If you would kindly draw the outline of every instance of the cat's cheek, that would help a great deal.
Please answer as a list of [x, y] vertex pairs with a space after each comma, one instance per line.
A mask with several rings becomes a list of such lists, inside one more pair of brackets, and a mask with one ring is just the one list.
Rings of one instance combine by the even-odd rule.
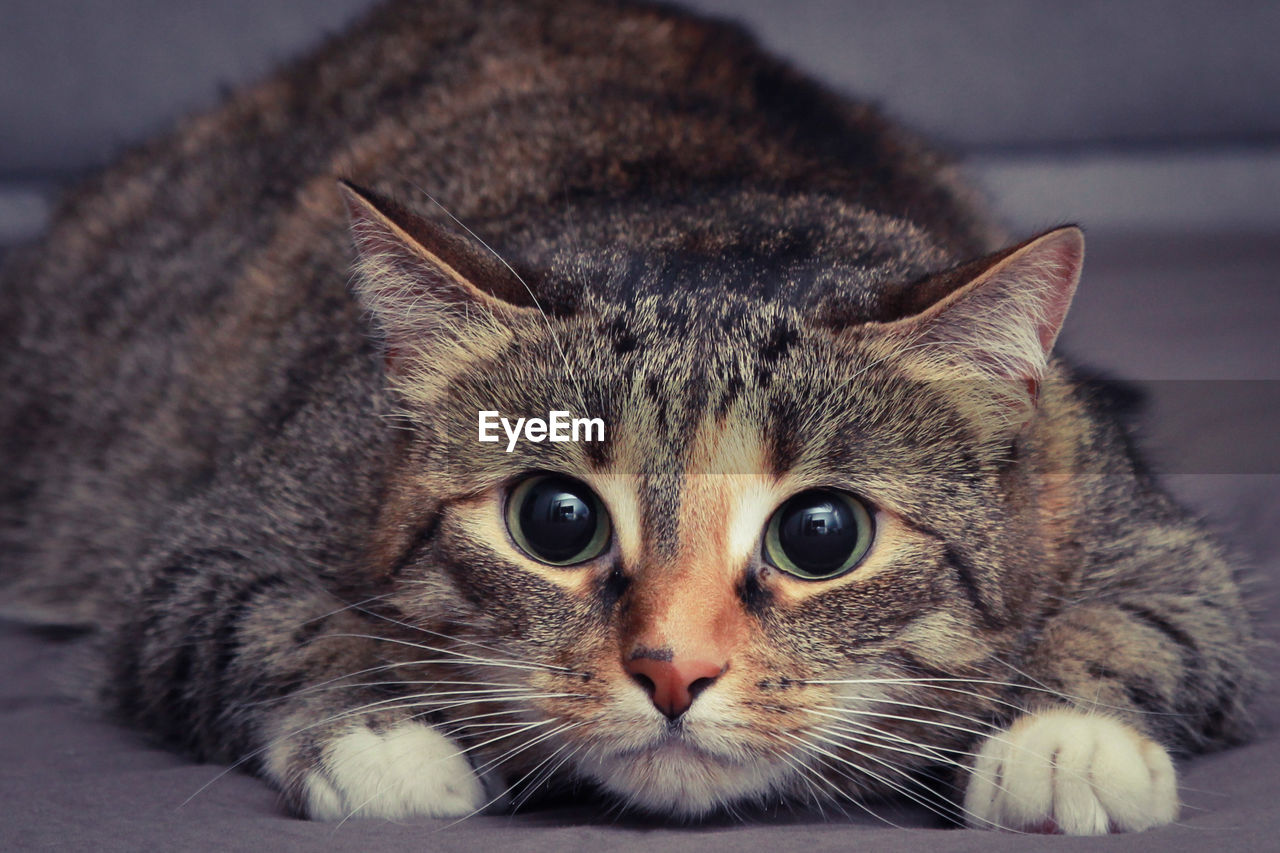
[[1084, 835], [1139, 831], [1173, 822], [1178, 812], [1175, 768], [1162, 746], [1117, 720], [1068, 709], [1057, 709], [1022, 717], [1004, 732], [986, 739], [973, 768], [963, 801], [970, 827]]
[[453, 741], [429, 726], [410, 722], [380, 733], [360, 724], [338, 733], [322, 748], [318, 762], [286, 776], [289, 763], [296, 758], [287, 742], [274, 747], [268, 753], [267, 772], [280, 786], [290, 788], [289, 795], [301, 813], [313, 820], [343, 820], [350, 817], [376, 817], [394, 819], [413, 817], [463, 817], [484, 808], [489, 801], [484, 785]]

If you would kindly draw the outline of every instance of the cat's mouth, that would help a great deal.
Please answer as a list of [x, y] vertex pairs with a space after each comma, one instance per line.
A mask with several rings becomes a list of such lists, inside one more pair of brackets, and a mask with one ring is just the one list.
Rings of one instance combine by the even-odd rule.
[[591, 779], [603, 790], [620, 797], [630, 806], [649, 812], [693, 818], [703, 817], [732, 802], [754, 799], [782, 785], [788, 774], [788, 765], [739, 750], [731, 751], [728, 744], [709, 743], [682, 726], [671, 726], [644, 745], [624, 748], [584, 758], [578, 770]]
[[648, 744], [621, 750], [616, 753], [617, 758], [635, 758], [645, 756], [662, 756], [670, 760], [713, 761], [720, 763], [742, 763], [733, 757], [699, 742], [683, 725], [673, 724]]

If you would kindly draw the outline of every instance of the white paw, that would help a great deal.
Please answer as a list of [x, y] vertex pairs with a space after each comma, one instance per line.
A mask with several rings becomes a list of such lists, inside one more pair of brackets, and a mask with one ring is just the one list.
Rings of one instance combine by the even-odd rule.
[[302, 783], [303, 808], [310, 819], [339, 820], [354, 817], [404, 818], [414, 816], [439, 817], [462, 817], [486, 805], [485, 788], [455, 743], [431, 727], [417, 723], [403, 723], [381, 734], [359, 724], [330, 741], [323, 750], [319, 767], [309, 770]]
[[999, 828], [1036, 832], [1060, 832], [1073, 835], [1097, 835], [1112, 832], [1138, 831], [1174, 821], [1178, 811], [1175, 771], [1165, 748], [1116, 720], [1060, 708], [1019, 718], [1007, 731], [987, 739], [982, 746], [967, 787], [964, 804], [969, 825], [976, 828]]

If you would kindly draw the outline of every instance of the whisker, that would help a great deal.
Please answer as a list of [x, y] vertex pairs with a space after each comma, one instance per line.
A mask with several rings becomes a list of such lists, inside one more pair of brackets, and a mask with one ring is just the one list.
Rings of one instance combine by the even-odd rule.
[[337, 721], [353, 715], [367, 712], [431, 706], [442, 706], [457, 707], [472, 704], [518, 700], [557, 698], [570, 698], [579, 695], [559, 692], [545, 693], [508, 694], [478, 698], [438, 699], [438, 693], [423, 693], [391, 697], [370, 702], [352, 709], [347, 709], [329, 717], [314, 726]]
[[[514, 685], [489, 687], [467, 690], [456, 690], [434, 691], [429, 694], [417, 694], [436, 696], [486, 695], [515, 695], [530, 694], [537, 692], [532, 688]], [[396, 687], [432, 685], [457, 686], [467, 684], [463, 682], [443, 682], [428, 680], [407, 680], [403, 681], [360, 682], [347, 685], [334, 685], [323, 688], [320, 692], [324, 692], [362, 687], [375, 687], [392, 686]]]
[[[575, 698], [582, 694], [548, 693], [494, 697], [486, 699], [450, 700], [438, 703], [427, 701], [434, 694], [421, 694], [407, 697], [398, 696], [372, 702], [331, 715], [274, 738], [265, 744], [247, 753], [229, 765], [185, 799], [177, 808], [184, 807], [216, 782], [254, 758], [289, 739], [316, 728], [365, 714], [396, 710], [410, 710], [429, 706], [430, 710], [414, 717], [436, 712], [479, 702], [507, 701], [515, 699], [524, 700], [538, 698]], [[507, 711], [493, 712], [492, 715], [518, 713], [526, 709], [518, 708]]]
[[478, 774], [508, 760], [541, 742], [567, 730], [583, 724], [579, 723], [564, 723], [561, 727], [541, 734], [532, 740], [497, 757], [476, 768]]
[[466, 747], [466, 748], [459, 751], [464, 754], [479, 749], [509, 737], [515, 736], [548, 724], [552, 722], [551, 720], [544, 720], [529, 723], [519, 724], [513, 724], [513, 727], [520, 726], [517, 730], [497, 735], [481, 743]]
[[948, 709], [900, 700], [877, 698], [869, 701], [873, 704], [884, 704], [921, 710], [945, 715], [978, 726], [986, 727], [981, 730], [975, 730], [917, 717], [898, 716], [866, 709], [835, 706], [816, 706], [821, 710], [851, 713], [917, 722], [927, 722], [971, 734], [986, 736], [999, 729], [996, 725], [983, 719]]
[[[527, 778], [565, 749], [571, 745], [566, 742], [537, 764], [521, 778], [507, 787], [497, 795], [470, 813], [459, 818], [441, 829], [447, 829], [484, 811], [506, 796]], [[514, 751], [509, 751], [499, 758], [498, 762], [504, 761], [542, 741], [551, 736], [576, 728], [583, 724], [570, 722], [563, 724], [550, 732], [543, 734]], [[483, 772], [483, 768], [475, 768], [478, 777]], [[493, 761], [483, 766], [487, 768]]]
[[[825, 812], [823, 808], [823, 795], [814, 785], [810, 778], [814, 771], [784, 750], [773, 753], [797, 773], [797, 777], [808, 787], [815, 806], [821, 817], [825, 818]], [[847, 819], [848, 813], [827, 794], [827, 802], [840, 810]]]
[[[361, 613], [407, 629], [453, 642], [460, 643], [500, 654], [510, 654], [507, 650], [476, 641], [457, 637], [409, 623], [363, 607], [362, 605], [370, 601], [378, 600], [387, 596], [379, 596], [373, 599], [368, 599], [358, 605], [352, 605]], [[529, 663], [529, 661], [518, 658], [521, 662]]]
[[[394, 594], [390, 592], [381, 595], [373, 596], [352, 603], [346, 602], [330, 592], [330, 596], [341, 602], [342, 606], [298, 623], [297, 627], [303, 627], [350, 610], [360, 610], [367, 604], [388, 598]], [[321, 587], [322, 591], [329, 592]]]
[[[947, 803], [942, 804], [931, 802], [926, 795], [933, 794], [926, 788], [920, 793], [912, 790], [868, 768], [855, 764], [813, 742], [789, 734], [800, 743], [806, 743], [809, 748], [877, 781], [945, 820], [963, 822], [955, 811], [958, 807], [961, 813], [968, 812], [962, 807]], [[865, 759], [873, 761], [898, 774], [914, 784], [921, 785], [920, 781], [906, 770], [846, 744], [839, 746]], [[839, 767], [832, 767], [835, 772], [846, 775]], [[977, 819], [982, 820], [978, 815], [972, 815]]]
[[[968, 765], [925, 744], [918, 744], [905, 738], [893, 736], [896, 740], [927, 751], [923, 752], [895, 746], [880, 741], [890, 735], [866, 724], [854, 724], [861, 727], [863, 732], [834, 724], [830, 726], [818, 726], [813, 729], [846, 742], [863, 746], [887, 749], [913, 755], [956, 768], [969, 775], [976, 775], [991, 782], [999, 790], [1007, 792], [1001, 785], [997, 784], [989, 774], [979, 773], [976, 768]], [[954, 750], [954, 754], [977, 757], [977, 753]], [[866, 740], [869, 736], [877, 740]]]
[[582, 387], [574, 374], [566, 352], [549, 317], [537, 298], [533, 290], [521, 275], [495, 250], [441, 203], [415, 182], [414, 186], [453, 221], [496, 258], [524, 287], [543, 319], [564, 363], [566, 374], [576, 387], [583, 410], [587, 410], [586, 397]]
[[[1015, 751], [1052, 764], [1051, 760], [1003, 736], [1003, 730], [988, 723], [956, 713], [944, 711], [979, 724], [991, 726], [991, 731], [980, 731], [935, 720], [857, 709], [840, 708], [831, 706], [823, 706], [812, 711], [823, 716], [829, 716], [828, 712], [837, 712], [843, 721], [854, 722], [849, 716], [864, 716], [898, 720], [953, 730], [975, 735], [1004, 745]], [[1072, 775], [1104, 790], [1110, 790], [1097, 780], [1092, 778], [1086, 773], [1072, 770]], [[931, 711], [944, 710], [928, 706], [902, 702], [894, 703]], [[1067, 769], [1055, 765], [1060, 772]], [[975, 753], [962, 753], [970, 755]]]
[[[356, 815], [363, 809], [382, 795], [383, 784], [379, 784], [374, 793], [350, 810], [334, 827], [335, 832], [352, 817]], [[459, 750], [459, 754], [463, 754], [506, 737], [513, 736], [545, 723], [529, 723], [519, 731], [498, 736], [483, 744], [478, 744], [467, 749]], [[349, 755], [346, 760], [351, 760], [356, 755]], [[364, 752], [375, 747], [371, 746], [360, 752]]]
[[[967, 767], [963, 763], [930, 746], [916, 743], [906, 738], [883, 733], [871, 726], [864, 726], [860, 729], [848, 728], [835, 724], [825, 726], [815, 726], [813, 730], [824, 732], [836, 737], [846, 737], [851, 740], [889, 750], [906, 754], [957, 767]], [[866, 737], [875, 737], [877, 742], [872, 743], [862, 740]], [[958, 752], [962, 755], [976, 755], [973, 753]], [[891, 741], [909, 746], [896, 746]]]
[[[502, 722], [480, 723], [472, 723], [460, 726], [449, 726], [446, 732], [442, 726], [437, 726], [445, 733], [452, 737], [459, 735], [464, 731], [476, 729], [493, 729], [512, 728], [525, 725], [523, 721], [517, 722]], [[415, 718], [422, 715], [415, 715]]]
[[[535, 670], [552, 670], [577, 675], [582, 675], [565, 667], [548, 664], [515, 660], [498, 660], [483, 658], [465, 653], [401, 639], [366, 634], [346, 633], [323, 634], [317, 639], [340, 638], [361, 639], [396, 644], [431, 652], [456, 656], [454, 662], [465, 663], [474, 663], [478, 665], [500, 665], [518, 669]], [[431, 661], [436, 664], [446, 661]]]
[[[471, 715], [454, 720], [448, 720], [436, 726], [446, 735], [453, 731], [456, 724], [481, 719], [486, 719], [498, 716], [507, 716], [528, 711], [524, 708], [512, 708]], [[413, 716], [417, 718], [427, 715], [435, 711], [429, 711]], [[472, 727], [471, 725], [457, 727], [458, 731]], [[478, 724], [481, 725], [509, 725], [496, 723], [494, 724]]]
[[[579, 744], [558, 762], [543, 772], [540, 777], [531, 783], [525, 791], [512, 805], [512, 811], [517, 811], [531, 798], [538, 788], [554, 777], [556, 773], [582, 749], [583, 745]], [[566, 744], [552, 754], [552, 758], [564, 749]]]
[[[1023, 683], [981, 678], [944, 678], [940, 677], [920, 678], [903, 677], [898, 678], [814, 679], [799, 680], [795, 683], [810, 685], [884, 685], [888, 684], [916, 686], [973, 696], [991, 702], [1004, 705], [1020, 712], [1026, 712], [1024, 706], [981, 693], [940, 686], [940, 682], [988, 685], [1050, 695], [1076, 705], [1083, 705], [1110, 710], [1116, 710], [1156, 716], [1187, 716], [1179, 712], [1149, 711], [1123, 706], [1112, 705], [1050, 688], [1039, 683], [1035, 686]], [[1022, 673], [1011, 665], [1005, 664], [1017, 672]], [[992, 658], [1000, 663], [1005, 663], [996, 658]]]
[[892, 714], [864, 709], [856, 709], [833, 706], [820, 706], [813, 711], [825, 716], [825, 712], [838, 712], [846, 722], [851, 722], [849, 715], [898, 720], [953, 730], [989, 739], [1023, 752], [1030, 752], [1026, 748], [1003, 737], [1003, 729], [992, 723], [958, 712], [926, 705], [895, 700], [876, 699], [870, 701], [890, 704], [946, 714], [980, 726], [985, 726], [987, 730], [976, 730], [936, 720]]
[[[834, 792], [862, 810], [872, 817], [897, 829], [904, 828], [874, 811], [869, 805], [845, 791], [840, 787], [820, 773], [813, 772], [810, 767], [811, 777], [831, 788]], [[802, 741], [801, 748], [806, 750], [809, 754], [813, 755]], [[774, 736], [787, 734], [784, 732], [777, 732]]]
[[469, 681], [462, 682], [448, 681], [403, 681], [381, 682], [354, 682], [347, 685], [336, 685], [340, 681], [377, 672], [382, 672], [406, 666], [429, 665], [431, 660], [410, 660], [383, 664], [343, 674], [271, 698], [239, 703], [241, 707], [252, 707], [260, 705], [276, 703], [300, 696], [329, 689], [335, 684], [337, 688], [416, 683], [462, 684], [499, 687], [507, 686], [507, 682], [491, 682]]

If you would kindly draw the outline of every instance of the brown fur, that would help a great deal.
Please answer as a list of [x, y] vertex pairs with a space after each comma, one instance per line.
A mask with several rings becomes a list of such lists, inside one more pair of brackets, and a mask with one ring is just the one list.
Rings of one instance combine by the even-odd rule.
[[[768, 796], [825, 802], [873, 792], [908, 793], [958, 819], [955, 794], [922, 787], [918, 775], [941, 763], [961, 773], [976, 738], [1047, 702], [1116, 715], [1172, 749], [1205, 749], [1242, 735], [1249, 632], [1221, 549], [1150, 481], [1090, 387], [1049, 354], [1080, 267], [1079, 232], [1064, 228], [1008, 249], [943, 159], [864, 105], [838, 98], [761, 53], [740, 30], [654, 6], [551, 0], [526, 3], [390, 3], [318, 53], [123, 159], [70, 197], [43, 243], [14, 254], [4, 267], [4, 497], [0, 573], [13, 613], [95, 625], [105, 639], [104, 693], [120, 716], [205, 759], [251, 759], [299, 812], [334, 740], [353, 725], [386, 732], [418, 713], [521, 791], [585, 781], [637, 807], [686, 817]], [[831, 581], [799, 581], [760, 558], [758, 531], [787, 497], [809, 488], [846, 489], [876, 512], [876, 543], [860, 567]], [[616, 532], [607, 554], [580, 568], [544, 566], [511, 543], [501, 509], [511, 486], [532, 471], [558, 471], [590, 485], [608, 506]], [[728, 665], [679, 726], [703, 751], [677, 762], [660, 742], [666, 729], [624, 667], [632, 655], [688, 655], [693, 648]], [[475, 416], [482, 408], [525, 417], [563, 408], [607, 421], [603, 445], [478, 445]], [[555, 724], [558, 734], [511, 755], [465, 719], [502, 708], [478, 693], [448, 704], [423, 701], [421, 682], [506, 683], [530, 696], [508, 719]], [[802, 745], [844, 705], [872, 715], [861, 751], [828, 756]], [[492, 245], [509, 269], [426, 198], [427, 190]]]

